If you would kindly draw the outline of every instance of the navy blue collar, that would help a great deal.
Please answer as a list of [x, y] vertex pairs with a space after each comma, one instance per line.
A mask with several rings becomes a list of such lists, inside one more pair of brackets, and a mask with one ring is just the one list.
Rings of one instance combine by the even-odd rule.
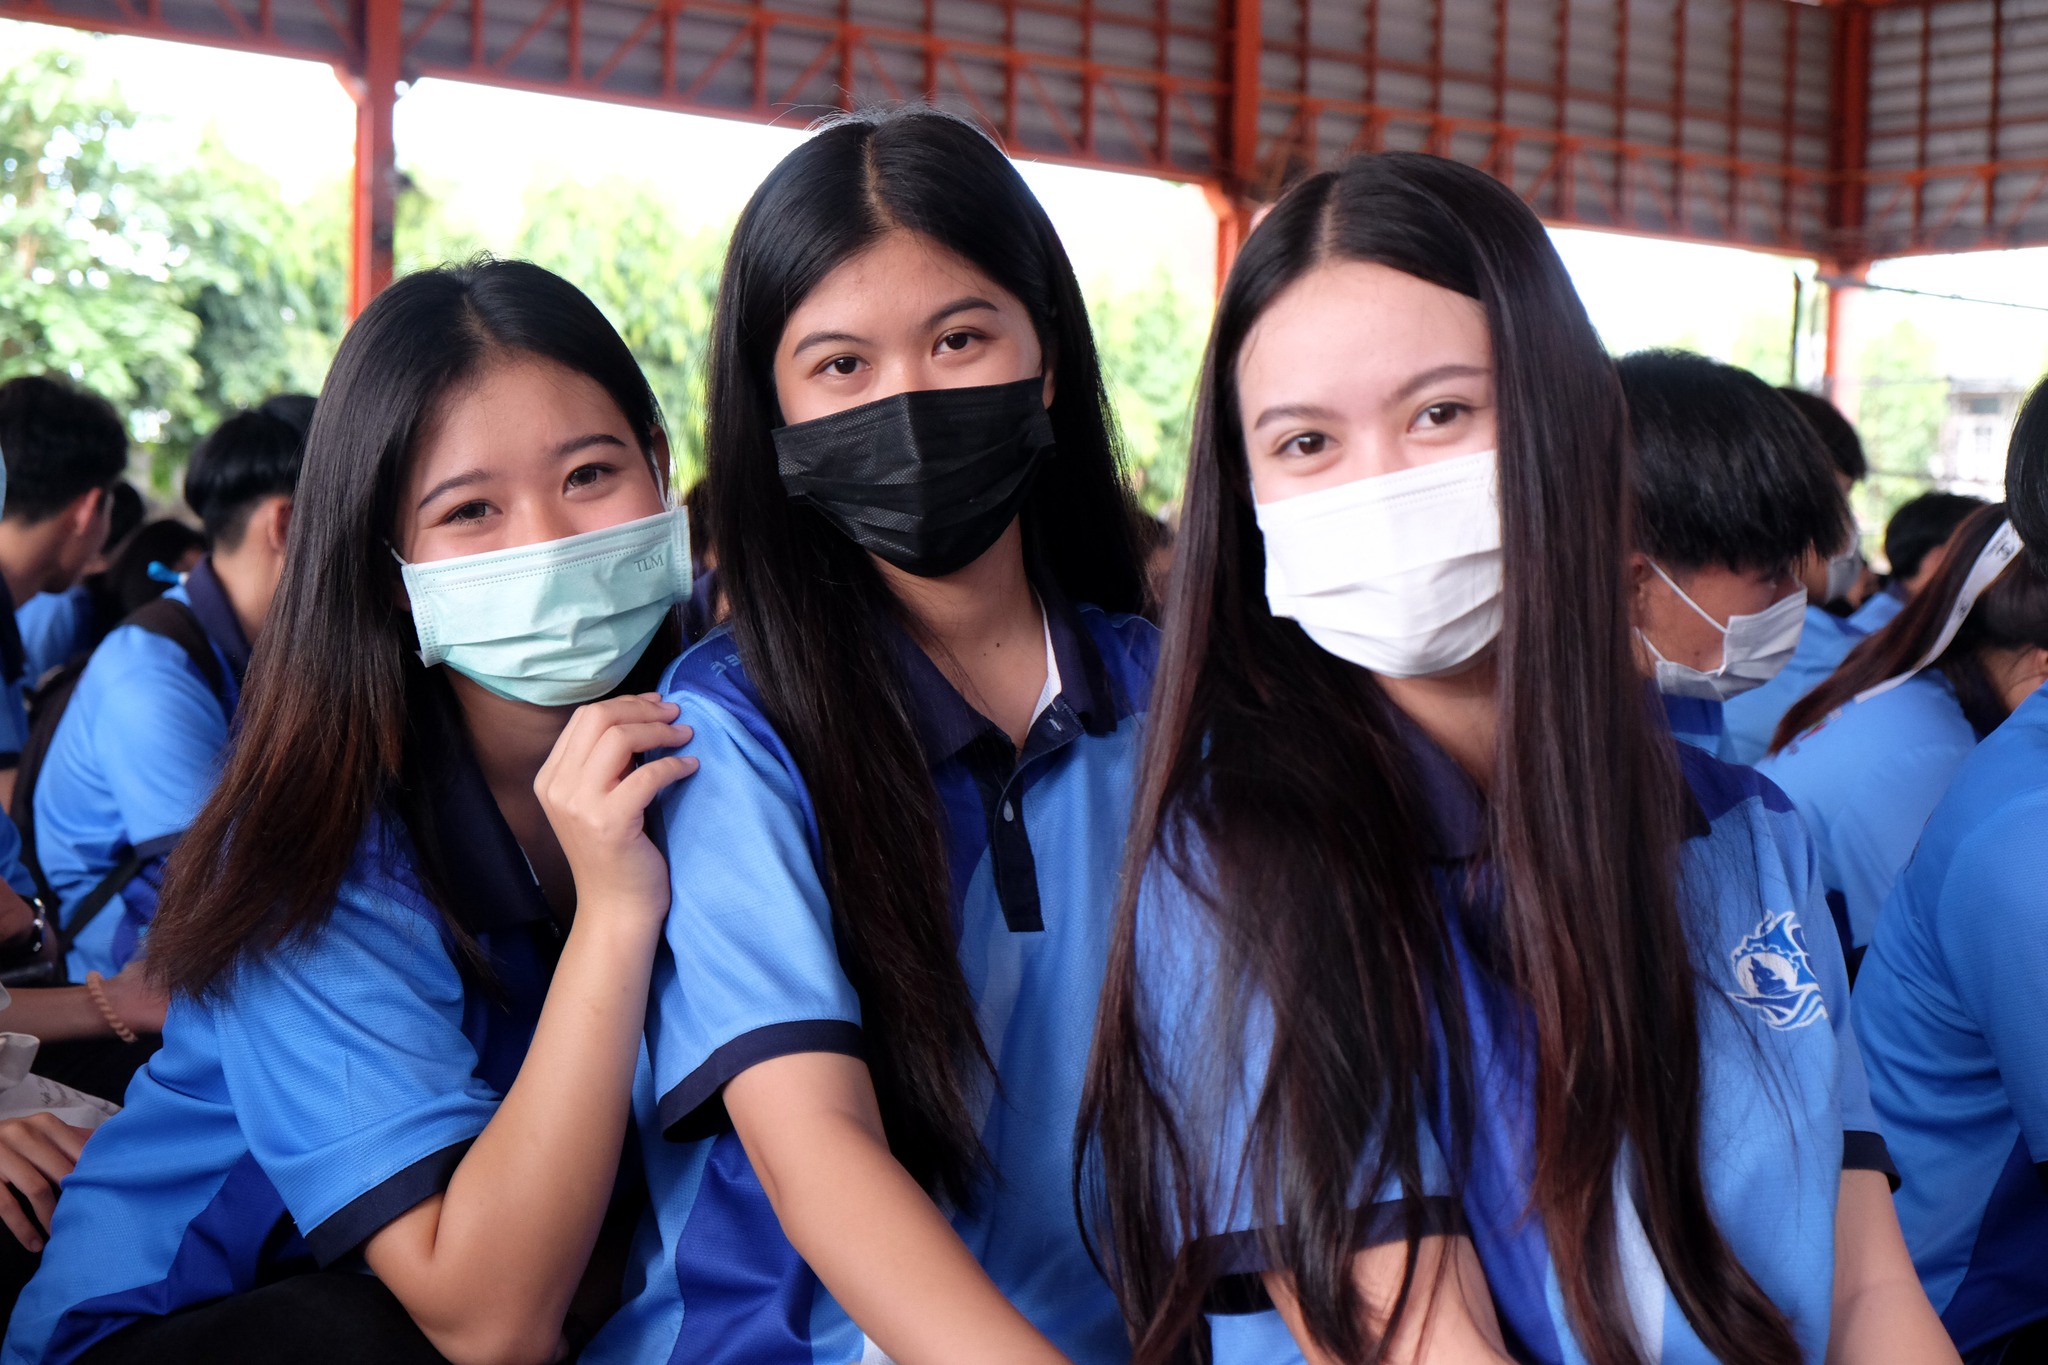
[[[999, 728], [964, 699], [906, 630], [892, 620], [885, 627], [893, 637], [910, 703], [912, 726], [929, 765], [935, 767], [992, 732], [1010, 744]], [[1034, 584], [1044, 609], [1060, 677], [1060, 698], [1090, 736], [1102, 736], [1115, 731], [1124, 710], [1096, 646], [1075, 608], [1054, 589]]]
[[26, 666], [26, 654], [16, 617], [16, 606], [4, 580], [0, 578], [0, 676], [9, 686], [21, 683]]
[[209, 639], [224, 657], [238, 687], [246, 677], [251, 647], [208, 555], [188, 575], [185, 582], [186, 593], [193, 613]]
[[432, 888], [443, 898], [450, 913], [471, 932], [486, 932], [554, 920], [522, 849], [498, 807], [477, 762], [460, 711], [451, 696], [429, 724], [436, 737], [429, 752], [421, 754], [426, 802], [444, 884]]

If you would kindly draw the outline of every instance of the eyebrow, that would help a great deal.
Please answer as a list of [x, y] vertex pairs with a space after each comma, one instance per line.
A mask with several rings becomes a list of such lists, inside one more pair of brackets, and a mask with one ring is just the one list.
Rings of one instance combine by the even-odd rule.
[[[998, 311], [994, 303], [976, 296], [968, 296], [954, 301], [938, 309], [922, 323], [923, 330], [928, 330], [959, 313], [979, 310]], [[804, 336], [790, 351], [791, 356], [798, 356], [817, 346], [825, 344], [845, 344], [862, 345], [868, 339], [845, 331], [815, 331]]]
[[[480, 467], [473, 467], [446, 478], [431, 488], [419, 501], [416, 510], [423, 509], [435, 500], [448, 492], [486, 482], [493, 477], [493, 472]], [[612, 434], [603, 432], [590, 432], [570, 438], [557, 444], [547, 455], [548, 460], [560, 460], [595, 446], [610, 446], [624, 449], [626, 444]]]
[[[1487, 367], [1458, 363], [1438, 366], [1415, 375], [1399, 386], [1389, 397], [1392, 402], [1403, 402], [1424, 389], [1448, 379], [1484, 377], [1491, 373]], [[1334, 421], [1340, 416], [1334, 410], [1315, 404], [1283, 404], [1264, 409], [1251, 428], [1256, 431], [1278, 420]]]

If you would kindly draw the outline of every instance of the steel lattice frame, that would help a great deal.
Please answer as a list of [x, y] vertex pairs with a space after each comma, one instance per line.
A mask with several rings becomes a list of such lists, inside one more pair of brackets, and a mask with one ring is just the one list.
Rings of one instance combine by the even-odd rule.
[[1219, 249], [1227, 258], [1252, 206], [1298, 175], [1361, 149], [1423, 148], [1481, 165], [1521, 192], [1550, 221], [1812, 255], [1852, 273], [1876, 256], [2048, 242], [2048, 0], [1962, 0], [1892, 5], [1739, 0], [0, 0], [0, 15], [328, 61], [344, 73], [360, 102], [356, 299], [365, 299], [390, 275], [391, 106], [399, 81], [435, 76], [764, 122], [802, 122], [831, 108], [925, 97], [982, 121], [1018, 155], [1205, 183], [1223, 214]]

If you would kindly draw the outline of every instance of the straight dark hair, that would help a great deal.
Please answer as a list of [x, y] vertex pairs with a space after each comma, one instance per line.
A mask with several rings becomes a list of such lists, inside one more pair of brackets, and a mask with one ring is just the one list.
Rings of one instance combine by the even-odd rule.
[[2048, 576], [2048, 379], [2044, 379], [2033, 389], [2017, 414], [2008, 449], [2005, 476], [2008, 515], [2027, 547], [2026, 556], [2038, 571]]
[[[394, 555], [399, 497], [421, 434], [449, 397], [492, 365], [520, 355], [551, 361], [597, 382], [619, 406], [663, 490], [668, 483], [656, 401], [625, 344], [593, 304], [568, 281], [529, 263], [487, 261], [407, 275], [378, 295], [345, 335], [317, 404], [300, 472], [282, 582], [254, 658], [238, 716], [239, 732], [219, 784], [171, 858], [147, 957], [156, 976], [178, 992], [201, 995], [227, 991], [237, 962], [320, 929], [373, 812], [389, 803], [410, 835], [429, 894], [444, 884], [424, 797], [422, 754], [459, 721], [445, 677], [421, 665]], [[646, 667], [666, 664], [679, 639], [671, 628], [659, 635], [627, 689], [646, 686]]]
[[1690, 352], [1653, 349], [1624, 356], [1616, 364], [1632, 433], [1640, 548], [1668, 567], [1694, 569], [1711, 564], [1766, 571], [1792, 565], [1810, 553], [1833, 555], [1851, 532], [1850, 515], [1821, 436], [1782, 393], [1747, 370]]
[[[2008, 517], [2005, 504], [1991, 504], [1972, 512], [1949, 540], [1947, 554], [1934, 578], [1882, 629], [1857, 642], [1832, 675], [1787, 710], [1771, 740], [1773, 754], [1826, 719], [1863, 691], [1911, 668], [1935, 644], [1979, 555]], [[1980, 739], [2002, 724], [2011, 712], [1984, 665], [1988, 650], [2048, 646], [2048, 583], [2030, 560], [2023, 555], [2011, 563], [1976, 600], [1954, 638], [1930, 665], [1948, 677], [1965, 715]]]
[[1867, 456], [1855, 428], [1835, 405], [1823, 396], [1793, 386], [1781, 386], [1777, 390], [1799, 413], [1813, 429], [1827, 451], [1836, 473], [1854, 483], [1862, 481], [1868, 474]]
[[1050, 416], [1058, 447], [1038, 472], [1021, 517], [1033, 569], [1069, 600], [1135, 612], [1143, 597], [1131, 499], [1081, 292], [1052, 224], [1009, 160], [974, 126], [925, 107], [845, 117], [825, 127], [773, 169], [741, 215], [729, 251], [713, 326], [707, 405], [708, 492], [717, 516], [720, 583], [731, 604], [735, 644], [769, 718], [797, 761], [814, 807], [839, 959], [861, 1000], [866, 1052], [892, 1151], [918, 1181], [966, 1203], [983, 1158], [969, 1099], [986, 1081], [987, 1059], [951, 930], [950, 885], [937, 800], [886, 624], [904, 613], [865, 553], [808, 505], [791, 501], [780, 479], [770, 432], [781, 423], [772, 359], [791, 313], [832, 270], [896, 230], [920, 235], [962, 258], [1025, 305], [1056, 381]]
[[1417, 1131], [1444, 1074], [1453, 1179], [1471, 1149], [1474, 1059], [1449, 925], [1429, 873], [1430, 826], [1396, 710], [1371, 675], [1317, 648], [1296, 624], [1270, 615], [1236, 392], [1236, 369], [1253, 325], [1282, 292], [1328, 262], [1379, 263], [1479, 301], [1489, 324], [1496, 376], [1505, 617], [1498, 643], [1499, 730], [1487, 838], [1504, 911], [1486, 969], [1512, 994], [1534, 1070], [1533, 1214], [1542, 1219], [1571, 1322], [1595, 1365], [1641, 1361], [1618, 1260], [1614, 1174], [1625, 1143], [1633, 1151], [1637, 1210], [1677, 1301], [1704, 1342], [1723, 1360], [1794, 1365], [1800, 1352], [1782, 1315], [1732, 1254], [1707, 1206], [1700, 1159], [1701, 1084], [1694, 959], [1678, 883], [1686, 795], [1674, 747], [1657, 722], [1632, 653], [1620, 579], [1631, 515], [1624, 409], [1612, 367], [1539, 220], [1507, 189], [1477, 170], [1427, 155], [1361, 157], [1293, 189], [1248, 240], [1223, 291], [1201, 381], [1180, 536], [1124, 888], [1077, 1149], [1109, 1232], [1107, 1263], [1137, 1341], [1137, 1365], [1192, 1358], [1206, 1297], [1225, 1269], [1220, 1238], [1178, 1235], [1222, 1226], [1201, 1161], [1215, 1135], [1189, 1130], [1142, 1022], [1152, 1015], [1136, 973], [1140, 878], [1172, 876], [1191, 889], [1221, 948], [1213, 979], [1240, 999], [1192, 1048], [1228, 1056], [1254, 994], [1271, 1027], [1264, 1087], [1253, 1099], [1243, 1179], [1253, 1195], [1269, 1266], [1291, 1278], [1309, 1334], [1337, 1360], [1378, 1361], [1387, 1339], [1369, 1332], [1349, 1265], [1365, 1231], [1349, 1193], [1399, 1177], [1410, 1262], [1394, 1322], [1407, 1313], [1418, 1241], [1432, 1225]]

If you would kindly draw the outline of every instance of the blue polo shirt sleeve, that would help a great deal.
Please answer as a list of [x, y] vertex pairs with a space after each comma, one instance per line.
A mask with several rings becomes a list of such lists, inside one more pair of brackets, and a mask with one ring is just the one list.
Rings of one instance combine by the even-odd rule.
[[1984, 1037], [2027, 1146], [2042, 1170], [2048, 1170], [2048, 1030], [2042, 1022], [2043, 983], [2048, 981], [2048, 863], [2028, 852], [2041, 846], [2043, 801], [2024, 800], [2006, 803], [1955, 848], [1932, 927], [1959, 1004]]
[[100, 645], [78, 686], [107, 694], [92, 711], [95, 725], [93, 749], [130, 846], [148, 852], [168, 852], [159, 846], [183, 833], [201, 809], [216, 780], [230, 731], [221, 703], [178, 643], [132, 625], [113, 631]]
[[706, 1136], [723, 1124], [723, 1105], [715, 1103], [727, 1081], [764, 1060], [809, 1051], [862, 1056], [859, 1001], [837, 958], [829, 904], [819, 870], [813, 817], [795, 764], [757, 715], [743, 719], [718, 702], [687, 690], [669, 694], [695, 735], [688, 751], [702, 762], [697, 774], [665, 792], [660, 805], [673, 897], [654, 976], [648, 1035], [662, 1131], [674, 1141]]
[[33, 899], [39, 893], [22, 860], [22, 841], [18, 829], [4, 812], [0, 812], [0, 877], [25, 900]]
[[[1255, 990], [1239, 996], [1241, 985], [1224, 969], [1217, 930], [1195, 893], [1157, 856], [1141, 885], [1134, 934], [1137, 1008], [1145, 1066], [1177, 1127], [1198, 1200], [1201, 1226], [1179, 1230], [1181, 1243], [1212, 1237], [1221, 1240], [1221, 1274], [1253, 1274], [1268, 1267], [1259, 1232], [1269, 1226], [1278, 1191], [1263, 1199], [1254, 1186], [1251, 1131], [1269, 1064], [1274, 1024], [1270, 1003]], [[1366, 1151], [1349, 1198], [1359, 1215], [1355, 1234], [1359, 1248], [1403, 1239], [1406, 1234], [1403, 1181], [1393, 1173], [1368, 1190], [1378, 1153]], [[1426, 1234], [1461, 1231], [1443, 1156], [1421, 1105], [1417, 1132]], [[1162, 1190], [1167, 1208], [1175, 1206], [1170, 1192]]]
[[224, 1000], [214, 1006], [226, 1089], [249, 1147], [321, 1265], [333, 1264], [399, 1215], [444, 1189], [468, 1146], [487, 1125], [502, 1098], [475, 1074], [478, 1056], [461, 1027], [467, 995], [436, 912], [421, 898], [388, 882], [375, 887], [353, 877], [343, 885], [329, 920], [308, 938], [292, 941], [237, 972]]

